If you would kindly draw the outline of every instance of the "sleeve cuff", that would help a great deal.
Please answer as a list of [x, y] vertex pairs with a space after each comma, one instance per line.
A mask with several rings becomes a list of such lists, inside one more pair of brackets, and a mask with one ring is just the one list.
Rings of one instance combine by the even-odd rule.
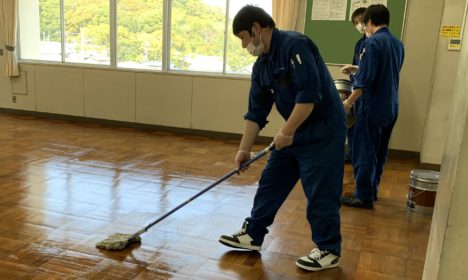
[[262, 129], [266, 126], [266, 125], [268, 122], [266, 119], [262, 120], [261, 120], [254, 114], [250, 112], [249, 112], [245, 114], [244, 117], [245, 120], [249, 120], [258, 124], [261, 130]]

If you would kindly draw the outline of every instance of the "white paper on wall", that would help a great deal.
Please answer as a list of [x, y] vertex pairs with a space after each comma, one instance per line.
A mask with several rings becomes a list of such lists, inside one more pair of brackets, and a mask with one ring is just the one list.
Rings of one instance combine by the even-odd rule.
[[348, 0], [314, 0], [313, 2], [311, 16], [311, 20], [333, 20], [335, 21], [346, 20], [346, 12]]
[[329, 16], [330, 4], [330, 0], [316, 0], [314, 1], [313, 2], [312, 9], [312, 13], [311, 20], [328, 20]]

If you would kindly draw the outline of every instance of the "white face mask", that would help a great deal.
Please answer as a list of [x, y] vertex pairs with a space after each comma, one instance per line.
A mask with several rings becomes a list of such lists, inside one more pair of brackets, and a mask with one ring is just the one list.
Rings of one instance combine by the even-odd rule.
[[364, 26], [361, 24], [363, 23], [359, 23], [355, 25], [356, 30], [360, 33], [363, 34], [365, 33]]
[[[246, 48], [249, 53], [254, 56], [260, 56], [262, 53], [263, 55], [264, 47], [262, 40], [261, 33], [260, 34], [260, 43], [256, 46], [252, 43], [253, 37], [251, 39], [249, 43]], [[253, 35], [253, 31], [252, 29], [252, 33]]]

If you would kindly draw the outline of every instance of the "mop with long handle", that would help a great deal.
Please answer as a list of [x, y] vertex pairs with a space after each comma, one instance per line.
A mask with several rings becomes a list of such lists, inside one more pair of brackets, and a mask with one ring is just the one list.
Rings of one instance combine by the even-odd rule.
[[[215, 182], [176, 207], [148, 225], [144, 228], [137, 232], [133, 234], [128, 234], [116, 233], [111, 235], [106, 239], [97, 243], [96, 247], [100, 249], [113, 250], [121, 250], [125, 248], [128, 244], [134, 243], [141, 242], [141, 238], [140, 235], [144, 233], [149, 229], [172, 214], [192, 201], [203, 194], [240, 171], [236, 168], [231, 171]], [[270, 146], [257, 153], [247, 161], [241, 165], [240, 169], [243, 169], [262, 157], [274, 149], [273, 143]]]

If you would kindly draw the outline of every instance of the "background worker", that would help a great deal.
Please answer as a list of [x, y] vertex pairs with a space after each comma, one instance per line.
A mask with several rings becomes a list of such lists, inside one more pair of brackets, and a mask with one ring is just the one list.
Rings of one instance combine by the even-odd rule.
[[[366, 36], [363, 23], [362, 25], [362, 16], [364, 13], [365, 9], [364, 7], [360, 7], [353, 12], [351, 17], [353, 25], [358, 32], [363, 35], [355, 44], [354, 53], [351, 66], [348, 64], [341, 68], [341, 72], [349, 76], [350, 81], [353, 83], [354, 81], [354, 75], [356, 74], [360, 59], [360, 54], [361, 54]], [[347, 150], [345, 154], [345, 162], [352, 162], [352, 151], [353, 141], [354, 125], [351, 125], [347, 131]], [[354, 114], [354, 110], [350, 110], [350, 114]]]
[[398, 116], [398, 91], [400, 72], [404, 58], [404, 48], [402, 43], [390, 33], [388, 27], [390, 20], [389, 10], [383, 5], [370, 5], [363, 14], [363, 21], [366, 33], [370, 35], [365, 41], [360, 57], [359, 67], [354, 77], [353, 92], [350, 97], [343, 102], [345, 111], [349, 111], [355, 105], [355, 119], [352, 163], [355, 180], [355, 191], [350, 194], [344, 194], [341, 199], [343, 205], [362, 208], [373, 208], [374, 201], [377, 200], [379, 186], [387, 157], [390, 136]]

